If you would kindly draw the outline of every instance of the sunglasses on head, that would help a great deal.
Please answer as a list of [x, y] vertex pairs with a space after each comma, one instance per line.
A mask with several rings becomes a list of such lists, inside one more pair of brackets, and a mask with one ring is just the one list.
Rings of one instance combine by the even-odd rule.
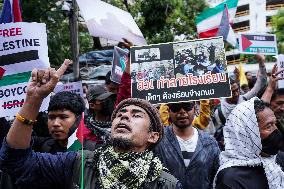
[[194, 103], [171, 103], [173, 104], [168, 104], [169, 109], [173, 112], [176, 113], [180, 111], [182, 109], [186, 111], [191, 111], [193, 109], [194, 105]]

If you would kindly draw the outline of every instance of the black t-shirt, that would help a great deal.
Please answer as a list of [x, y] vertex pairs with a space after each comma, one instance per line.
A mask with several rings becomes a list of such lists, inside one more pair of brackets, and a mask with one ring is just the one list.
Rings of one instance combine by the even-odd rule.
[[219, 172], [217, 176], [216, 187], [216, 189], [269, 189], [267, 178], [266, 178], [264, 170], [262, 166], [249, 167], [245, 167], [241, 166], [243, 167], [232, 167], [224, 169]]

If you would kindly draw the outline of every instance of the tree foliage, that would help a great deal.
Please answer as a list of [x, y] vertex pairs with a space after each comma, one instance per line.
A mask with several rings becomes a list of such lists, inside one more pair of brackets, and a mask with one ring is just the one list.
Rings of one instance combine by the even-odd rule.
[[[34, 22], [45, 23], [47, 27], [48, 41], [49, 54], [50, 62], [53, 66], [61, 65], [62, 61], [66, 58], [72, 59], [71, 44], [68, 16], [63, 14], [63, 11], [61, 10], [61, 6], [56, 6], [56, 2], [59, 0], [50, 0], [46, 1], [34, 0], [23, 0], [22, 3], [22, 17], [25, 22]], [[79, 25], [79, 33], [80, 53], [84, 53], [91, 50], [92, 47], [91, 43], [92, 39], [85, 28]]]
[[191, 39], [196, 38], [196, 27], [194, 22], [196, 15], [202, 11], [206, 6], [205, 2], [203, 0], [199, 1], [189, 0], [167, 0], [145, 1], [141, 0], [141, 20], [143, 21], [138, 22], [141, 28], [147, 39], [151, 43], [155, 43], [168, 42], [181, 39]]
[[146, 0], [135, 0], [135, 3], [131, 4], [124, 0], [105, 0], [105, 1], [125, 10], [127, 10], [131, 13], [145, 37], [148, 43], [155, 43], [170, 42], [176, 40], [182, 39], [183, 40], [196, 38], [196, 27], [194, 22], [196, 15], [202, 11], [206, 8], [206, 4], [204, 0], [159, 0], [152, 1]]
[[[204, 0], [135, 0], [130, 3], [129, 0], [103, 0], [106, 2], [131, 13], [145, 37], [148, 43], [155, 43], [170, 42], [176, 40], [183, 40], [196, 38], [196, 29], [194, 21], [196, 15], [204, 9], [206, 5]], [[50, 0], [46, 1], [36, 0], [22, 0], [22, 14], [24, 22], [33, 22], [46, 23], [48, 36], [49, 57], [52, 65], [60, 65], [65, 58], [71, 58], [71, 48], [69, 24], [67, 15], [63, 15], [61, 8], [62, 7], [55, 4], [60, 0]], [[83, 25], [79, 25], [79, 32], [80, 54], [93, 50], [92, 43], [92, 38], [88, 33], [87, 29]]]
[[280, 53], [284, 53], [284, 32], [283, 34], [284, 26], [284, 9], [280, 9], [276, 15], [272, 17], [272, 23], [273, 33], [275, 33], [277, 38], [278, 48], [278, 52]]

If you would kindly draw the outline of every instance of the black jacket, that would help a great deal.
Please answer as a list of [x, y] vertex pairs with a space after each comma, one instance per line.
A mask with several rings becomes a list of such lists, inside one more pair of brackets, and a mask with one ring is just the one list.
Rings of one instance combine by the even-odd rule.
[[215, 139], [208, 134], [202, 131], [198, 131], [199, 136], [196, 149], [191, 159], [189, 166], [185, 167], [184, 161], [180, 147], [177, 139], [173, 131], [172, 126], [168, 126], [164, 128], [164, 136], [161, 142], [156, 146], [155, 151], [160, 158], [165, 167], [169, 169], [170, 173], [177, 178], [185, 189], [208, 189], [212, 187], [214, 178], [219, 166], [219, 157], [220, 151], [217, 143]]

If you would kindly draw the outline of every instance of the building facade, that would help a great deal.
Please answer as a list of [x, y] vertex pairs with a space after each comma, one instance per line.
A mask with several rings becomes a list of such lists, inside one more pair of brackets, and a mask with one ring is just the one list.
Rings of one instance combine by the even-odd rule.
[[[284, 7], [284, 0], [239, 0], [236, 15], [234, 21], [233, 28], [236, 34], [241, 33], [254, 33], [263, 34], [272, 32], [271, 25], [271, 17], [276, 14], [279, 9]], [[227, 52], [226, 52], [228, 64], [238, 64], [240, 61], [239, 57], [238, 50], [232, 50]], [[224, 0], [206, 0], [210, 7], [213, 7], [220, 3], [224, 2]]]

